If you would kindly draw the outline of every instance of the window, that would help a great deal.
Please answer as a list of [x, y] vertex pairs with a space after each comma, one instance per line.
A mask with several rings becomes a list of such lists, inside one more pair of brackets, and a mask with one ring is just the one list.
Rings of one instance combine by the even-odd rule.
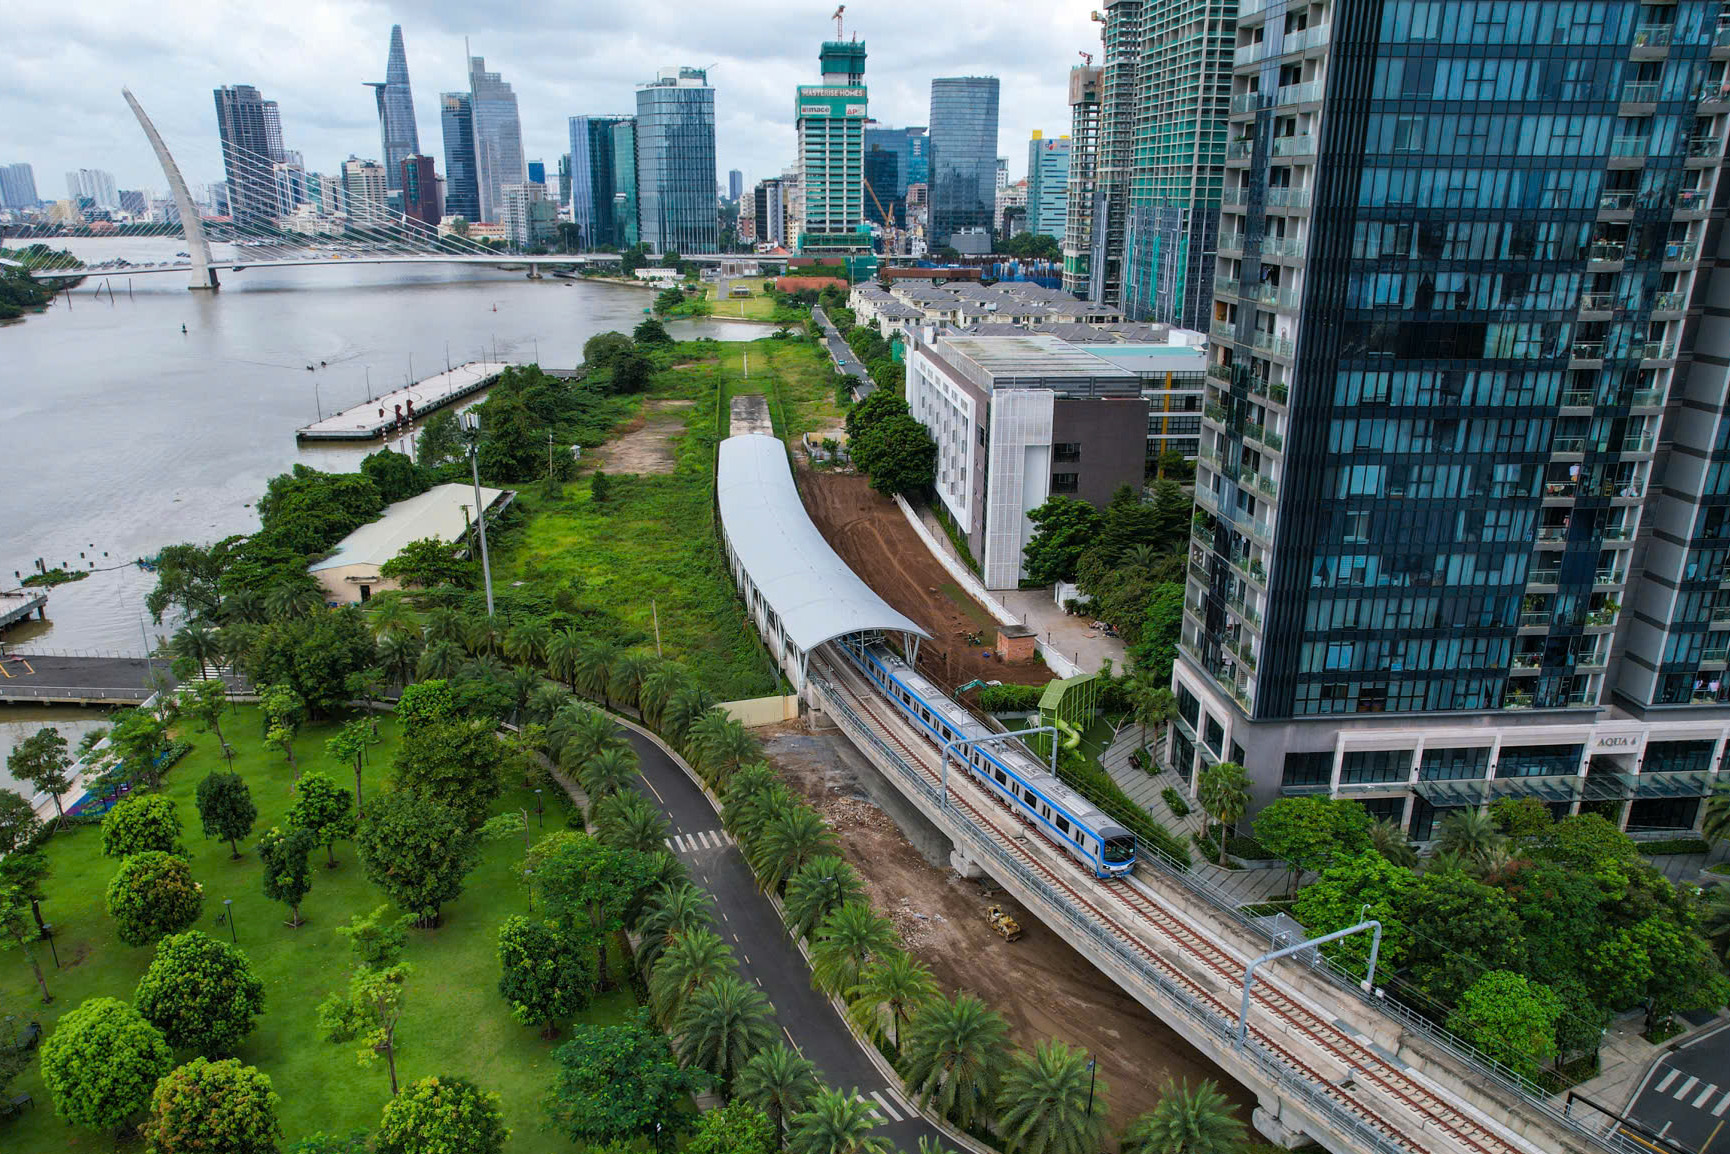
[[1328, 786], [1331, 782], [1334, 754], [1330, 751], [1305, 753], [1286, 753], [1281, 783], [1283, 787], [1299, 787]]
[[1204, 743], [1217, 754], [1223, 749], [1223, 728], [1218, 720], [1209, 715], [1205, 717]]
[[1054, 443], [1053, 448], [1054, 460], [1058, 462], [1070, 463], [1079, 461], [1081, 457], [1081, 444], [1073, 442]]
[[1078, 492], [1078, 473], [1053, 473], [1051, 477], [1050, 492], [1056, 494], [1069, 494]]

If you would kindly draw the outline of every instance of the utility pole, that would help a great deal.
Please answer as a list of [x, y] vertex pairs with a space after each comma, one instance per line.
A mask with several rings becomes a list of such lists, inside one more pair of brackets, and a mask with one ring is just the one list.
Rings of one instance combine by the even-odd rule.
[[550, 429], [548, 432], [548, 480], [550, 486], [553, 476], [553, 466], [554, 434]]
[[461, 413], [460, 420], [468, 449], [476, 503], [476, 520], [481, 551], [487, 613], [490, 621], [494, 614], [494, 603], [485, 526], [485, 507], [478, 478], [478, 463], [477, 458], [480, 429], [480, 418], [472, 409]]

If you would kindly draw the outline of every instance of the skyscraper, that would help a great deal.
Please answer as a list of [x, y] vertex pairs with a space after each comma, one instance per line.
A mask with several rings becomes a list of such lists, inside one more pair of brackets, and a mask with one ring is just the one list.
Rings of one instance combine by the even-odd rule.
[[1101, 67], [1089, 64], [1071, 69], [1069, 81], [1069, 103], [1071, 107], [1071, 146], [1066, 225], [1063, 246], [1064, 259], [1063, 290], [1096, 303], [1103, 301], [1103, 286], [1093, 274], [1095, 267], [1103, 268], [1103, 234], [1096, 239], [1102, 256], [1095, 262], [1095, 221], [1105, 215], [1104, 195], [1097, 180], [1099, 167]]
[[0, 207], [18, 209], [35, 207], [39, 201], [32, 165], [22, 162], [0, 165]]
[[934, 78], [931, 85], [928, 196], [929, 210], [928, 244], [935, 249], [948, 244], [952, 234], [964, 228], [989, 229], [994, 214], [996, 185], [999, 82], [995, 77]]
[[1257, 806], [1284, 792], [1349, 796], [1427, 840], [1443, 813], [1505, 797], [1535, 799], [1563, 812], [1590, 809], [1626, 826], [1692, 827], [1725, 753], [1730, 646], [1727, 324], [1705, 306], [1723, 292], [1700, 266], [1724, 160], [1730, 27], [1701, 18], [1715, 9], [1625, 5], [1583, 10], [1541, 0], [1490, 10], [1464, 1], [1376, 6], [1329, 0], [1300, 8], [1239, 11], [1212, 341], [1176, 690], [1180, 712], [1171, 758], [1187, 775], [1199, 761], [1233, 760], [1251, 768]]
[[611, 129], [614, 166], [613, 220], [612, 227], [616, 245], [622, 250], [632, 248], [640, 242], [636, 123], [634, 119], [626, 119], [614, 124]]
[[473, 123], [473, 106], [469, 94], [458, 92], [441, 93], [441, 127], [444, 151], [446, 188], [444, 206], [444, 214], [472, 221], [481, 220]]
[[437, 226], [441, 219], [438, 192], [438, 184], [433, 158], [422, 155], [413, 155], [403, 159], [400, 165], [400, 186], [402, 198], [402, 210], [405, 217], [433, 227]]
[[863, 186], [864, 125], [867, 118], [867, 90], [863, 82], [866, 54], [864, 41], [824, 42], [819, 53], [821, 84], [799, 86], [796, 96], [796, 120], [800, 182], [804, 195], [802, 212], [794, 225], [800, 254], [836, 255], [870, 253], [872, 240], [865, 226]]
[[772, 178], [760, 182], [756, 185], [753, 196], [754, 228], [758, 242], [784, 247], [787, 240], [786, 197], [784, 181]]
[[616, 169], [614, 127], [629, 118], [619, 116], [575, 116], [568, 121], [571, 159], [571, 220], [580, 229], [582, 246], [587, 249], [609, 246], [621, 247], [614, 228], [616, 181]]
[[731, 202], [738, 203], [742, 198], [744, 189], [743, 174], [740, 169], [729, 170], [728, 179], [728, 198]]
[[68, 195], [75, 203], [82, 197], [88, 197], [95, 207], [116, 210], [121, 208], [118, 190], [112, 174], [104, 170], [86, 168], [67, 172]]
[[[864, 135], [864, 178], [869, 187], [864, 205], [867, 219], [880, 224], [889, 223], [904, 227], [906, 222], [906, 198], [908, 185], [925, 181], [925, 127], [896, 128], [867, 126]], [[894, 218], [891, 222], [884, 219], [885, 214]]]
[[1026, 212], [1027, 232], [1053, 237], [1061, 243], [1065, 235], [1068, 193], [1067, 184], [1070, 161], [1071, 141], [1068, 136], [1051, 139], [1044, 138], [1040, 131], [1035, 130], [1029, 143]]
[[388, 184], [383, 167], [375, 161], [351, 157], [343, 163], [342, 177], [346, 208], [351, 224], [379, 223], [387, 217]]
[[470, 87], [476, 179], [478, 189], [480, 220], [499, 222], [503, 208], [502, 189], [507, 184], [526, 183], [526, 168], [516, 96], [508, 83], [503, 82], [499, 73], [484, 71], [484, 57], [472, 57], [470, 61]]
[[374, 89], [381, 134], [381, 146], [390, 192], [402, 191], [403, 163], [407, 158], [420, 154], [420, 150], [401, 26], [392, 25], [385, 82], [367, 82]]
[[264, 102], [256, 88], [247, 84], [216, 88], [213, 93], [223, 154], [229, 214], [237, 224], [254, 226], [267, 223], [277, 214], [277, 196], [272, 167], [283, 159], [280, 123], [275, 102]]
[[682, 67], [675, 71], [662, 71], [655, 81], [637, 87], [636, 166], [641, 241], [654, 252], [707, 253], [718, 249], [714, 93], [701, 69]]

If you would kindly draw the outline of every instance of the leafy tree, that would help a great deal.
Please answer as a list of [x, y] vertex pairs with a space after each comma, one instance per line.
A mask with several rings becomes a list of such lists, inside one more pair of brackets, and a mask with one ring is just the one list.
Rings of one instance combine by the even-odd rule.
[[317, 1007], [317, 1018], [322, 1037], [331, 1042], [358, 1042], [357, 1056], [364, 1065], [382, 1056], [386, 1059], [393, 1098], [399, 1092], [395, 1060], [395, 1032], [403, 1010], [404, 986], [413, 969], [404, 962], [381, 969], [362, 967], [353, 973], [347, 993], [333, 994]]
[[961, 992], [948, 1000], [933, 1000], [916, 1013], [911, 1023], [903, 1061], [908, 1088], [918, 1097], [921, 1107], [934, 1105], [939, 1113], [964, 1129], [988, 1117], [1005, 1063], [1007, 1027], [1003, 1019], [975, 996]]
[[1503, 891], [1489, 887], [1457, 871], [1429, 871], [1419, 878], [1406, 901], [1404, 914], [1413, 936], [1405, 960], [1422, 992], [1443, 1006], [1453, 1005], [1476, 980], [1489, 970], [1523, 971], [1526, 963], [1526, 949], [1513, 903]]
[[582, 943], [546, 924], [517, 915], [507, 918], [498, 931], [498, 953], [501, 970], [499, 989], [517, 1021], [525, 1025], [540, 1025], [542, 1038], [557, 1037], [557, 1023], [589, 1005], [596, 977], [587, 943]]
[[811, 963], [814, 979], [819, 988], [832, 995], [839, 996], [856, 986], [869, 966], [897, 949], [897, 936], [892, 922], [876, 913], [867, 902], [850, 902], [831, 912], [817, 928], [811, 950]]
[[1167, 581], [1156, 584], [1150, 592], [1140, 625], [1139, 640], [1132, 645], [1130, 653], [1136, 669], [1163, 683], [1169, 683], [1181, 629], [1184, 586], [1181, 581]]
[[305, 555], [322, 553], [359, 526], [375, 518], [385, 503], [372, 479], [361, 474], [328, 474], [297, 463], [290, 472], [272, 478], [257, 506], [263, 528], [260, 536], [263, 541]]
[[193, 930], [163, 939], [135, 992], [134, 1005], [158, 1029], [175, 1049], [191, 1049], [207, 1055], [232, 1053], [254, 1026], [254, 1020], [265, 1008], [264, 986], [239, 948]]
[[657, 885], [655, 855], [610, 847], [585, 834], [565, 833], [545, 839], [545, 852], [535, 867], [535, 880], [544, 897], [544, 906], [554, 920], [573, 932], [584, 925], [595, 948], [597, 978], [602, 989], [608, 988], [607, 946], [634, 918], [645, 897]]
[[1121, 1146], [1123, 1154], [1238, 1154], [1247, 1135], [1246, 1126], [1237, 1116], [1237, 1109], [1212, 1079], [1204, 1080], [1192, 1088], [1188, 1082], [1175, 1083], [1168, 1079], [1161, 1085], [1159, 1101], [1152, 1110], [1136, 1118], [1125, 1132]]
[[118, 758], [121, 771], [129, 781], [154, 789], [160, 782], [160, 764], [168, 748], [167, 723], [148, 710], [132, 709], [123, 712], [110, 734], [111, 747]]
[[305, 828], [291, 827], [285, 830], [276, 826], [262, 834], [258, 844], [259, 856], [262, 864], [263, 892], [267, 899], [290, 905], [292, 919], [286, 924], [297, 929], [302, 923], [298, 906], [310, 890], [312, 880], [308, 857], [317, 843], [312, 833]]
[[1320, 871], [1338, 857], [1355, 855], [1371, 847], [1369, 829], [1372, 824], [1364, 807], [1355, 801], [1314, 797], [1278, 798], [1257, 813], [1253, 825], [1255, 837], [1267, 850], [1286, 861], [1291, 868], [1291, 886], [1294, 894], [1299, 876], [1306, 871]]
[[149, 851], [172, 853], [179, 847], [181, 825], [174, 802], [162, 795], [135, 795], [120, 802], [104, 817], [101, 828], [102, 851], [105, 856], [122, 858]]
[[38, 930], [34, 923], [28, 896], [20, 887], [12, 884], [0, 885], [0, 949], [19, 949], [31, 967], [42, 994], [44, 1005], [53, 1001], [33, 945], [38, 937]]
[[486, 722], [449, 721], [409, 727], [404, 734], [394, 762], [393, 789], [438, 799], [439, 803], [460, 815], [472, 829], [485, 819], [491, 804], [503, 791], [499, 771], [503, 751]]
[[899, 1052], [901, 1027], [918, 1009], [938, 996], [937, 986], [928, 967], [902, 950], [891, 950], [872, 960], [862, 973], [857, 984], [849, 990], [848, 1018], [855, 1026], [875, 1040], [881, 1039], [884, 1033], [884, 1022], [888, 1023], [893, 1047]]
[[431, 588], [441, 586], [469, 587], [473, 582], [474, 564], [458, 555], [465, 546], [433, 537], [408, 542], [379, 568], [379, 575], [411, 588]]
[[400, 723], [406, 729], [458, 719], [459, 715], [454, 695], [446, 679], [427, 679], [405, 687], [400, 696], [395, 712]]
[[237, 842], [250, 834], [258, 812], [244, 778], [236, 772], [212, 771], [198, 785], [196, 799], [204, 836], [230, 841], [232, 861], [240, 858]]
[[1465, 990], [1446, 1023], [1448, 1029], [1461, 1036], [1494, 1059], [1530, 1077], [1536, 1076], [1542, 1063], [1556, 1055], [1556, 1027], [1563, 1008], [1561, 998], [1549, 988], [1508, 970], [1494, 970], [1485, 973]]
[[311, 771], [300, 778], [296, 786], [296, 797], [284, 818], [291, 828], [303, 830], [311, 835], [313, 844], [327, 849], [327, 868], [336, 866], [332, 847], [335, 840], [353, 837], [355, 831], [354, 802], [346, 791], [325, 774]]
[[33, 841], [40, 832], [42, 825], [29, 801], [20, 794], [11, 790], [0, 789], [0, 855], [11, 855]]
[[849, 902], [863, 901], [866, 896], [864, 886], [851, 866], [840, 857], [832, 854], [821, 854], [806, 861], [788, 878], [784, 899], [784, 908], [789, 925], [796, 939], [810, 935], [818, 924], [835, 909]]
[[151, 1113], [143, 1128], [147, 1154], [276, 1154], [282, 1131], [276, 1115], [280, 1101], [267, 1074], [233, 1059], [213, 1062], [199, 1056], [166, 1074], [156, 1085], [151, 1100]]
[[724, 1098], [731, 1096], [731, 1085], [748, 1059], [773, 1039], [772, 1012], [766, 996], [731, 973], [723, 973], [694, 991], [683, 1007], [674, 1024], [673, 1034], [678, 1038], [678, 1054], [685, 1067], [703, 1071], [718, 1085]]
[[1042, 586], [1061, 580], [1073, 580], [1081, 555], [1101, 529], [1102, 519], [1098, 511], [1087, 502], [1060, 495], [1051, 497], [1027, 514], [1036, 531], [1024, 547], [1024, 565], [1028, 581]]
[[418, 495], [431, 487], [432, 481], [430, 471], [417, 467], [410, 455], [393, 451], [387, 448], [372, 453], [363, 458], [360, 465], [361, 474], [371, 479], [385, 502], [394, 503]]
[[295, 1142], [286, 1149], [285, 1154], [372, 1154], [367, 1133], [364, 1129], [357, 1128], [344, 1135], [338, 1136], [328, 1135], [321, 1131]]
[[160, 1032], [131, 1007], [113, 998], [90, 998], [61, 1017], [40, 1047], [40, 1074], [54, 1100], [57, 1113], [69, 1122], [101, 1130], [117, 1130], [145, 1111], [157, 1080], [174, 1066], [172, 1052]]
[[222, 613], [225, 587], [232, 571], [240, 564], [247, 551], [246, 538], [232, 535], [207, 547], [193, 544], [171, 545], [160, 550], [156, 562], [157, 584], [146, 597], [145, 605], [155, 623], [160, 624], [171, 607], [190, 619], [219, 617]]
[[1032, 1055], [1020, 1052], [1003, 1077], [997, 1100], [997, 1127], [1011, 1149], [1029, 1154], [1091, 1154], [1099, 1150], [1103, 1134], [1106, 1086], [1101, 1082], [1094, 1084], [1092, 1064], [1084, 1052], [1055, 1039], [1039, 1043]]
[[[1378, 965], [1391, 972], [1404, 964], [1411, 936], [1406, 910], [1417, 881], [1409, 870], [1394, 865], [1379, 854], [1368, 850], [1332, 861], [1299, 895], [1292, 914], [1312, 936], [1335, 932], [1371, 917], [1382, 923], [1382, 935]], [[1351, 935], [1321, 948], [1337, 964], [1359, 977], [1366, 976], [1371, 939], [1368, 933]]]
[[1491, 803], [1489, 810], [1499, 831], [1522, 848], [1540, 841], [1555, 823], [1547, 805], [1533, 797], [1516, 798], [1506, 797]]
[[775, 1123], [761, 1110], [745, 1102], [734, 1101], [721, 1108], [704, 1112], [683, 1149], [684, 1154], [775, 1154], [781, 1148]]
[[[349, 699], [348, 677], [377, 664], [377, 648], [363, 612], [355, 606], [277, 621], [261, 627], [242, 665], [256, 685], [266, 686], [276, 684], [287, 685], [313, 715], [326, 716], [344, 706]], [[270, 704], [261, 702], [270, 714]]]
[[847, 1092], [824, 1088], [813, 1097], [809, 1109], [792, 1117], [786, 1148], [793, 1154], [894, 1154], [888, 1139], [872, 1134], [877, 1125], [877, 1119], [872, 1109], [857, 1091]]
[[655, 1150], [666, 1151], [687, 1123], [683, 1108], [685, 1097], [700, 1088], [700, 1076], [677, 1065], [666, 1037], [643, 1015], [618, 1026], [578, 1025], [570, 1038], [553, 1053], [559, 1068], [545, 1106], [560, 1131], [575, 1142], [596, 1146], [647, 1138]]
[[[355, 776], [355, 789], [354, 804], [356, 816], [362, 815], [362, 784], [363, 762], [369, 742], [368, 738], [369, 730], [365, 722], [357, 720], [346, 723], [344, 727], [326, 741], [326, 751], [333, 758], [346, 763], [352, 763]], [[305, 781], [297, 783], [304, 790]]]
[[632, 335], [635, 342], [639, 345], [669, 346], [674, 343], [673, 339], [668, 333], [664, 325], [657, 318], [646, 318], [635, 327]]
[[893, 390], [877, 390], [847, 411], [844, 423], [845, 434], [850, 441], [855, 441], [868, 435], [891, 417], [910, 414], [910, 410], [905, 400]]
[[1598, 813], [1580, 813], [1555, 823], [1538, 848], [1538, 856], [1596, 876], [1618, 874], [1639, 860], [1639, 852], [1634, 842]]
[[869, 475], [872, 489], [887, 495], [915, 492], [932, 484], [935, 477], [937, 446], [924, 425], [910, 415], [897, 413], [885, 419], [862, 436], [849, 442], [849, 453], [855, 464]]
[[778, 1145], [783, 1142], [789, 1118], [803, 1110], [820, 1087], [814, 1064], [784, 1042], [777, 1042], [759, 1050], [747, 1060], [734, 1084], [735, 1100], [761, 1110], [773, 1123]]
[[634, 395], [647, 389], [654, 372], [654, 363], [634, 349], [617, 357], [611, 365], [610, 392], [622, 395]]
[[347, 925], [337, 927], [337, 933], [348, 941], [358, 967], [383, 969], [396, 964], [406, 948], [407, 938], [405, 926], [409, 918], [389, 918], [390, 909], [389, 905], [380, 905], [365, 915], [356, 914]]
[[482, 1090], [464, 1078], [448, 1076], [423, 1077], [386, 1103], [374, 1141], [375, 1154], [431, 1154], [436, 1151], [461, 1152], [465, 1154], [499, 1154], [512, 1133], [505, 1125], [499, 1095]]
[[733, 952], [718, 935], [707, 929], [695, 929], [679, 936], [665, 948], [656, 962], [648, 983], [650, 1006], [660, 1022], [670, 1025], [678, 1019], [688, 1001], [697, 989], [734, 969]]
[[435, 413], [423, 424], [416, 442], [416, 458], [425, 468], [434, 469], [441, 465], [462, 459], [465, 454], [462, 433], [454, 411], [447, 409]]
[[608, 367], [618, 355], [632, 351], [634, 346], [631, 338], [624, 333], [610, 331], [594, 335], [585, 342], [583, 350], [584, 366], [590, 370]]
[[411, 792], [396, 789], [375, 799], [372, 810], [360, 824], [356, 844], [365, 875], [404, 910], [415, 915], [422, 926], [437, 926], [442, 905], [460, 895], [466, 875], [476, 860], [476, 844], [466, 821], [454, 811]]
[[290, 765], [294, 765], [293, 741], [300, 724], [305, 719], [305, 703], [299, 694], [285, 684], [264, 685], [259, 691], [260, 707], [266, 726], [265, 741], [270, 747], [281, 749]]
[[181, 932], [196, 923], [202, 908], [202, 888], [193, 879], [186, 860], [164, 852], [151, 850], [132, 855], [124, 859], [107, 887], [106, 902], [108, 913], [115, 920], [117, 937], [128, 945], [141, 946], [149, 944], [164, 936]]
[[1207, 766], [1202, 769], [1197, 779], [1197, 797], [1204, 809], [1220, 823], [1219, 864], [1224, 865], [1226, 852], [1225, 847], [1229, 831], [1247, 809], [1250, 799], [1248, 772], [1239, 764], [1227, 761]]
[[[54, 800], [57, 813], [64, 816], [60, 798], [71, 786], [70, 770], [74, 762], [67, 752], [67, 742], [55, 727], [43, 727], [14, 746], [7, 759], [8, 772], [15, 780], [29, 783], [35, 790], [50, 794]], [[0, 853], [10, 853], [15, 846], [0, 842]]]

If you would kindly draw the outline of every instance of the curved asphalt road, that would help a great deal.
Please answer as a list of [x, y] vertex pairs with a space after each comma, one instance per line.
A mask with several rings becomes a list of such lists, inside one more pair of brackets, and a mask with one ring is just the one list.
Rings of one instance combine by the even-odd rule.
[[714, 898], [716, 930], [733, 946], [743, 979], [759, 986], [770, 1001], [784, 1036], [815, 1065], [826, 1085], [859, 1092], [884, 1122], [877, 1130], [905, 1151], [914, 1151], [922, 1136], [942, 1144], [942, 1135], [910, 1107], [899, 1085], [890, 1085], [864, 1053], [833, 1005], [813, 987], [808, 967], [770, 901], [759, 890], [740, 852], [725, 833], [707, 797], [655, 742], [637, 732], [621, 727], [639, 758], [641, 775], [637, 786], [659, 806], [672, 828], [672, 851], [688, 866], [693, 880]]
[[812, 313], [825, 334], [825, 343], [834, 362], [847, 375], [852, 378], [853, 386], [861, 400], [875, 390], [875, 386], [859, 363], [857, 357], [845, 342], [820, 306], [813, 306]]

